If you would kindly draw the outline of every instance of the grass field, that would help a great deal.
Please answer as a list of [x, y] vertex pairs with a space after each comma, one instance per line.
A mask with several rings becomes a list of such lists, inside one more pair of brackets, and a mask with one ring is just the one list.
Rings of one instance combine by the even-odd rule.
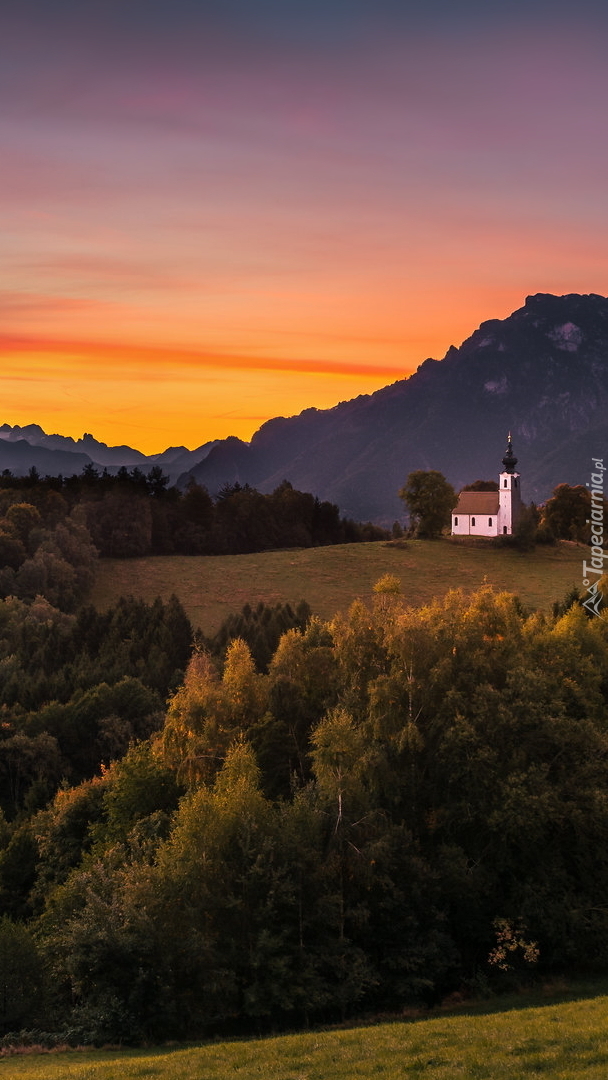
[[504, 1004], [482, 1014], [470, 1012], [427, 1019], [264, 1039], [137, 1051], [87, 1051], [19, 1056], [0, 1059], [0, 1075], [16, 1080], [175, 1080], [317, 1080], [406, 1080], [523, 1080], [540, 1075], [550, 1080], [604, 1080], [608, 1074], [608, 996], [590, 996], [574, 1001], [531, 1005], [525, 1001], [508, 1009]]
[[165, 600], [174, 592], [181, 600], [194, 626], [209, 634], [214, 632], [229, 613], [240, 610], [246, 602], [308, 601], [314, 612], [326, 619], [347, 608], [355, 598], [371, 599], [373, 584], [386, 572], [400, 577], [406, 602], [418, 606], [444, 594], [452, 586], [472, 591], [486, 580], [498, 588], [514, 591], [531, 607], [549, 611], [554, 600], [561, 599], [571, 585], [581, 585], [584, 548], [564, 542], [552, 547], [539, 547], [533, 552], [524, 554], [511, 550], [447, 540], [409, 542], [403, 547], [382, 542], [226, 556], [159, 556], [126, 560], [104, 559], [99, 562], [90, 601], [103, 610], [123, 595], [134, 595], [151, 602], [158, 594]]

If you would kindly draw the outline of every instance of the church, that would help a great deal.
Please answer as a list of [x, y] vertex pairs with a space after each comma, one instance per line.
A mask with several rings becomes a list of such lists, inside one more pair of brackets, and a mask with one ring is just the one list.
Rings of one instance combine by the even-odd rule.
[[506, 453], [502, 460], [503, 470], [499, 475], [499, 488], [495, 491], [461, 491], [458, 502], [452, 513], [452, 535], [469, 535], [493, 537], [500, 535], [511, 535], [521, 513], [522, 507], [520, 484], [520, 475], [514, 470], [518, 460], [513, 453], [511, 434], [509, 433]]

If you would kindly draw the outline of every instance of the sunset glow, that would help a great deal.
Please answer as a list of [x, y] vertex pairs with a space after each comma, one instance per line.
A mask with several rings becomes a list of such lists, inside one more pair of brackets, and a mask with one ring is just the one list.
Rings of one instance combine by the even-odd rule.
[[8, 1], [0, 14], [2, 167], [0, 176], [2, 423], [32, 424], [78, 438], [85, 430], [110, 443], [128, 443], [150, 454], [179, 443], [191, 447], [231, 433], [248, 439], [264, 420], [312, 406], [325, 408], [408, 375], [428, 356], [442, 357], [451, 344], [459, 344], [485, 319], [506, 317], [530, 292], [607, 292], [606, 125], [606, 10], [589, 0], [570, 12], [559, 5], [395, 4], [392, 0], [286, 4], [164, 2], [92, 5]]

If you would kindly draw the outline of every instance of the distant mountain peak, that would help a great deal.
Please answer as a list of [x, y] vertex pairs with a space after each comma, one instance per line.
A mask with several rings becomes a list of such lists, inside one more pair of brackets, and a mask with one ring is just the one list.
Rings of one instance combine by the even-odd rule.
[[597, 294], [534, 294], [527, 297], [524, 305], [505, 319], [487, 319], [458, 347], [451, 345], [441, 361], [428, 357], [412, 375], [372, 394], [323, 410], [307, 410], [295, 417], [270, 419], [255, 433], [248, 447], [223, 442], [190, 474], [214, 492], [227, 482], [248, 482], [267, 492], [286, 478], [296, 487], [338, 504], [343, 512], [361, 521], [368, 518], [388, 524], [404, 515], [397, 493], [411, 470], [437, 468], [458, 488], [482, 475], [493, 476], [506, 431], [512, 430], [520, 451], [524, 499], [544, 500], [558, 482], [584, 482], [588, 462], [602, 440], [608, 441], [608, 299]]
[[122, 467], [132, 468], [136, 466], [143, 469], [160, 463], [172, 484], [187, 469], [202, 461], [211, 448], [216, 445], [215, 441], [204, 444], [194, 451], [189, 451], [184, 447], [173, 448], [162, 454], [148, 456], [128, 446], [111, 446], [96, 439], [91, 433], [85, 432], [79, 440], [57, 434], [47, 434], [40, 425], [32, 424], [22, 427], [5, 423], [0, 426], [0, 470], [7, 469], [15, 475], [25, 475], [33, 466], [43, 475], [70, 475], [81, 472], [85, 465], [94, 465], [115, 472]]

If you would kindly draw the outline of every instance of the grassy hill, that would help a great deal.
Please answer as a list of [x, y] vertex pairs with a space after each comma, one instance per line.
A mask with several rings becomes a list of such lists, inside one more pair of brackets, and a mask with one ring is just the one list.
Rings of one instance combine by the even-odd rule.
[[308, 601], [315, 613], [327, 618], [348, 607], [355, 598], [370, 600], [374, 583], [386, 572], [400, 577], [406, 602], [417, 607], [457, 586], [471, 592], [486, 580], [496, 587], [516, 592], [526, 605], [548, 611], [555, 599], [561, 599], [571, 585], [581, 585], [584, 547], [564, 542], [528, 553], [447, 539], [435, 541], [408, 541], [405, 547], [381, 542], [225, 556], [160, 556], [126, 560], [104, 559], [99, 562], [90, 601], [102, 610], [109, 606], [121, 595], [133, 595], [151, 602], [158, 594], [165, 600], [174, 592], [181, 600], [194, 626], [210, 635], [230, 612], [238, 611], [247, 602]]
[[561, 1001], [537, 993], [534, 997], [455, 1015], [437, 1015], [428, 1019], [378, 1024], [374, 1026], [291, 1035], [265, 1039], [130, 1051], [89, 1051], [13, 1056], [0, 1062], [0, 1072], [14, 1080], [116, 1080], [155, 1077], [159, 1080], [225, 1080], [229, 1078], [276, 1080], [398, 1080], [520, 1080], [541, 1074], [550, 1080], [604, 1080], [608, 1072], [608, 1044], [606, 1040], [608, 998], [599, 993], [604, 988], [588, 989], [579, 1000]]

